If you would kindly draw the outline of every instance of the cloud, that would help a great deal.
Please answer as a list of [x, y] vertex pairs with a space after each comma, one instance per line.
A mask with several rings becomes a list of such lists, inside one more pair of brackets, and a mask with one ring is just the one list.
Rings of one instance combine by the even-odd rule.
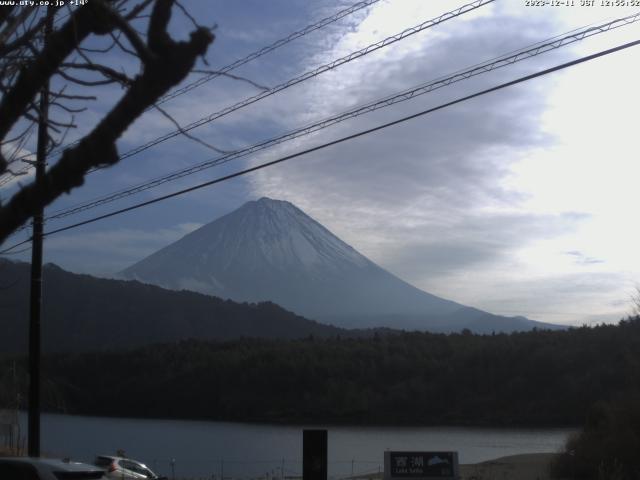
[[45, 241], [45, 251], [48, 256], [53, 256], [71, 271], [82, 273], [105, 274], [113, 274], [140, 260], [159, 249], [177, 240], [203, 225], [198, 223], [181, 223], [171, 227], [152, 230], [129, 228], [119, 228], [106, 231], [83, 233], [64, 234], [50, 237]]
[[[631, 172], [636, 107], [629, 57], [619, 56], [616, 62], [603, 59], [584, 67], [497, 92], [270, 168], [253, 175], [146, 209], [144, 215], [119, 217], [116, 229], [107, 222], [47, 239], [47, 256], [75, 271], [98, 273], [116, 272], [248, 199], [265, 195], [292, 201], [357, 249], [397, 275], [433, 293], [499, 313], [524, 314], [541, 320], [580, 323], [586, 318], [615, 318], [622, 309], [616, 304], [639, 270], [638, 232], [633, 232], [637, 174]], [[590, 9], [526, 9], [514, 2], [495, 2], [474, 12], [415, 35], [220, 119], [191, 133], [226, 150], [246, 146], [359, 105], [432, 80], [600, 18]], [[457, 1], [384, 0], [325, 29], [308, 35], [236, 71], [260, 84], [275, 85], [460, 5]], [[601, 43], [593, 40], [465, 81], [287, 143], [256, 156], [173, 182], [141, 195], [142, 200], [303, 149], [403, 117], [558, 63]], [[347, 5], [341, 1], [321, 5], [304, 1], [257, 12], [233, 5], [214, 15], [221, 25], [208, 59], [217, 68]], [[84, 187], [55, 203], [54, 209], [152, 178], [217, 155], [183, 137], [179, 137], [89, 177]], [[258, 92], [244, 83], [220, 78], [164, 106], [184, 125]], [[122, 152], [174, 128], [159, 112], [150, 112], [137, 120], [118, 145]], [[87, 131], [121, 92], [106, 88], [80, 124], [80, 133]], [[211, 4], [192, 2], [196, 18], [212, 18]], [[598, 18], [573, 20], [587, 11]], [[625, 142], [613, 139], [612, 131], [628, 137]], [[109, 65], [118, 66], [125, 60], [114, 56]], [[627, 106], [627, 118], [617, 112]], [[613, 32], [609, 44], [618, 41]]]
[[[596, 308], [597, 301], [606, 306], [618, 296], [625, 276], [615, 272], [593, 271], [594, 280], [581, 277], [586, 268], [604, 267], [604, 256], [566, 255], [571, 240], [594, 216], [578, 202], [569, 208], [532, 212], [526, 207], [532, 193], [512, 181], [515, 167], [559, 143], [563, 130], [547, 128], [547, 114], [558, 77], [548, 77], [494, 93], [262, 171], [251, 178], [255, 194], [290, 200], [373, 260], [422, 289], [465, 303], [499, 312], [511, 304], [524, 314], [544, 311], [545, 294], [553, 295], [555, 312], [541, 318], [551, 322], [557, 313], [562, 321], [577, 322], [586, 317], [568, 314], [586, 305], [597, 315], [617, 316]], [[288, 94], [280, 109], [298, 107], [299, 115], [279, 114], [274, 117], [283, 129], [298, 126], [433, 79], [558, 34], [564, 24], [553, 16], [514, 15], [510, 7], [498, 6], [464, 20], [437, 27], [333, 71], [325, 77]], [[253, 163], [263, 162], [424, 110], [566, 60], [572, 51], [571, 47], [436, 91], [431, 94], [336, 126], [259, 156]], [[334, 45], [332, 51], [311, 57], [316, 64], [390, 33], [384, 30], [389, 13], [386, 4], [374, 8], [364, 21]], [[536, 291], [520, 292], [513, 282], [528, 284], [528, 275], [540, 280]], [[406, 26], [426, 17], [410, 10], [417, 5], [408, 1]], [[589, 287], [605, 278], [612, 292]], [[535, 257], [544, 246], [543, 263], [536, 265]], [[590, 293], [599, 292], [598, 298], [586, 299]], [[577, 297], [581, 307], [570, 308]]]
[[[462, 217], [477, 217], [486, 209], [509, 213], [522, 198], [519, 191], [502, 187], [501, 180], [509, 174], [510, 166], [528, 150], [552, 139], [535, 126], [545, 107], [533, 94], [540, 86], [509, 90], [448, 109], [291, 162], [281, 167], [265, 170], [253, 178], [256, 194], [290, 199], [329, 225], [365, 252], [379, 259], [392, 242], [406, 246], [406, 236], [428, 238], [434, 234], [434, 227], [446, 227], [449, 231], [463, 225]], [[355, 105], [420, 83], [511, 49], [532, 43], [531, 32], [496, 15], [477, 16], [472, 20], [419, 35], [335, 71], [322, 81], [288, 95], [289, 103], [302, 106], [300, 115], [276, 117], [290, 126], [310, 120], [312, 111], [315, 117], [344, 110], [346, 104]], [[485, 78], [478, 77], [470, 84], [461, 84], [344, 124], [260, 157], [260, 161], [380, 124], [489, 86], [500, 80], [512, 77], [526, 67], [519, 67]], [[346, 35], [327, 56], [335, 57], [357, 45], [360, 32], [368, 39], [376, 29], [373, 20], [366, 19], [365, 25]], [[377, 18], [378, 38], [386, 35], [384, 19], [374, 8], [370, 16]], [[551, 30], [550, 24], [540, 24], [538, 31]], [[502, 222], [517, 218], [504, 215]], [[408, 22], [416, 24], [417, 15]], [[459, 263], [459, 255], [452, 261]]]
[[[487, 289], [488, 297], [486, 304], [492, 306], [497, 313], [510, 314], [523, 314], [533, 318], [551, 322], [563, 323], [575, 325], [617, 322], [629, 313], [631, 306], [630, 296], [624, 294], [624, 290], [630, 291], [632, 283], [626, 275], [613, 272], [591, 272], [587, 275], [579, 273], [548, 275], [542, 275], [532, 278], [520, 278], [516, 280], [505, 274], [490, 286], [495, 288], [493, 293]], [[501, 298], [496, 292], [501, 288], [508, 289], [510, 299]]]
[[383, 262], [390, 265], [406, 279], [420, 283], [425, 276], [436, 277], [470, 269], [483, 269], [499, 261], [510, 261], [514, 251], [524, 248], [542, 238], [551, 238], [573, 230], [576, 225], [589, 217], [573, 213], [551, 216], [522, 213], [498, 214], [461, 214], [455, 220], [449, 217], [446, 222], [435, 219], [430, 223], [425, 222], [418, 227], [410, 226], [398, 232], [397, 236], [401, 238], [383, 258]]
[[564, 253], [569, 256], [574, 258], [574, 260], [577, 264], [584, 265], [589, 265], [601, 263], [604, 263], [604, 260], [592, 257], [587, 256], [583, 253], [579, 251], [573, 250], [575, 251], [568, 251]]
[[[3, 157], [9, 161], [8, 171], [3, 175], [2, 181], [8, 180], [1, 188], [0, 199], [3, 197], [2, 193], [13, 192], [13, 188], [18, 187], [22, 184], [30, 183], [34, 177], [36, 169], [32, 168], [20, 175], [14, 175], [10, 172], [18, 173], [28, 166], [25, 162], [14, 160], [15, 159], [24, 157], [25, 160], [35, 161], [35, 153], [21, 146], [18, 141], [14, 141], [1, 145]], [[5, 177], [4, 175], [10, 175], [10, 177]]]

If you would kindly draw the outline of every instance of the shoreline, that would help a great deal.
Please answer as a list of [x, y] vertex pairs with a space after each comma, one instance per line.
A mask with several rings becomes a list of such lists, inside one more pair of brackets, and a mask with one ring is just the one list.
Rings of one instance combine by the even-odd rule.
[[[253, 418], [246, 419], [232, 418], [219, 418], [188, 416], [144, 416], [102, 413], [70, 412], [43, 410], [43, 414], [84, 418], [133, 420], [140, 421], [201, 422], [273, 427], [314, 428], [368, 428], [377, 429], [384, 428], [395, 429], [432, 428], [494, 430], [499, 431], [522, 430], [539, 431], [560, 430], [580, 430], [581, 425], [568, 423], [548, 424], [544, 423], [538, 424], [510, 422], [509, 423], [473, 422], [424, 423], [408, 422], [362, 422], [313, 419], [302, 420], [297, 418], [285, 418], [275, 419]], [[20, 409], [18, 413], [26, 416], [29, 411]]]
[[[484, 480], [507, 479], [530, 480], [559, 480], [555, 477], [552, 477], [550, 468], [552, 461], [559, 457], [560, 453], [527, 453], [500, 457], [473, 464], [460, 464], [459, 469], [459, 475], [458, 480]], [[385, 477], [383, 472], [342, 477], [342, 480], [381, 480]], [[11, 456], [16, 454], [0, 449], [0, 457]], [[289, 477], [298, 480], [302, 477]]]
[[[459, 474], [460, 472], [459, 480], [482, 480], [505, 479], [532, 480], [552, 480], [550, 469], [551, 462], [559, 456], [559, 453], [531, 453], [506, 456], [473, 464], [460, 464]], [[345, 477], [345, 480], [380, 480], [384, 477], [383, 473], [359, 475], [351, 477]]]
[[511, 478], [522, 480], [552, 480], [550, 468], [551, 462], [560, 455], [557, 453], [532, 453], [507, 456], [474, 464], [460, 465], [460, 480], [481, 480]]

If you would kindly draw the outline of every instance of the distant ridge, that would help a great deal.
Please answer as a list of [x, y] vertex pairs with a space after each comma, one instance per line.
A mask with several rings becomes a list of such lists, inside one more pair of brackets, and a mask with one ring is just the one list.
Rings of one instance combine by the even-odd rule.
[[[345, 335], [343, 330], [305, 319], [272, 303], [252, 304], [241, 304], [187, 291], [173, 291], [133, 281], [104, 279], [68, 272], [53, 264], [45, 264], [44, 272], [42, 327], [43, 348], [45, 352], [73, 352], [123, 349], [158, 343], [172, 343], [188, 339], [211, 340], [229, 340], [243, 337], [291, 339]], [[27, 352], [30, 264], [8, 261], [0, 258], [0, 353], [12, 353], [23, 354]]]
[[346, 328], [362, 328], [383, 327], [444, 332], [457, 331], [466, 328], [478, 333], [507, 332], [536, 328], [561, 328], [556, 326], [530, 320], [523, 317], [503, 317], [453, 302], [420, 290], [398, 278], [369, 260], [291, 203], [264, 197], [246, 203], [236, 210], [202, 227], [129, 267], [120, 274], [124, 277], [173, 289], [187, 289], [238, 301], [271, 301], [308, 318]]

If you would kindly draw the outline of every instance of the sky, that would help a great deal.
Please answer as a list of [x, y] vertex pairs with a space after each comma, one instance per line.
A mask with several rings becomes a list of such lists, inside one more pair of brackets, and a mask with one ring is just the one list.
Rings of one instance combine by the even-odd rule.
[[[523, 315], [535, 320], [572, 325], [616, 322], [631, 312], [631, 298], [640, 280], [640, 229], [637, 224], [640, 169], [635, 146], [638, 133], [640, 45], [495, 92], [245, 176], [122, 215], [47, 237], [44, 258], [74, 272], [110, 276], [188, 233], [249, 201], [263, 196], [290, 201], [370, 259], [397, 276], [430, 293], [500, 315]], [[567, 6], [527, 6], [525, 0], [497, 0], [310, 79], [190, 132], [223, 151], [242, 148], [323, 119], [577, 29], [636, 13], [632, 8], [569, 1]], [[359, 132], [550, 67], [640, 38], [638, 22], [449, 86], [280, 145], [78, 215], [50, 222], [45, 230], [57, 228]], [[326, 27], [310, 33], [232, 72], [267, 89], [465, 4], [461, 1], [381, 0]], [[199, 23], [215, 27], [216, 39], [200, 67], [214, 70], [356, 3], [344, 1], [260, 0], [192, 2], [183, 2]], [[176, 137], [87, 177], [86, 183], [46, 209], [50, 213], [219, 156], [209, 148], [186, 137]], [[250, 83], [230, 78], [218, 78], [161, 106], [183, 126], [262, 91]], [[121, 153], [175, 129], [159, 111], [151, 111], [140, 117], [117, 144]], [[70, 134], [69, 141], [87, 132], [122, 93], [118, 87], [101, 87], [98, 97], [78, 119], [79, 128]], [[124, 71], [137, 68], [133, 58], [113, 51], [99, 60]], [[185, 38], [194, 25], [176, 10], [171, 28], [174, 37]], [[3, 201], [20, 187], [16, 180], [0, 190]], [[8, 240], [5, 246], [26, 238], [24, 231]], [[29, 259], [28, 252], [10, 258]], [[185, 83], [203, 76], [195, 72]]]

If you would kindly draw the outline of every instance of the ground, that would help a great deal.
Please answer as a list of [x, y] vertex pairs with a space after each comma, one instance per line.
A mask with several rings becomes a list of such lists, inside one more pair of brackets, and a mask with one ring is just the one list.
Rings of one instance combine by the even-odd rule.
[[[549, 453], [539, 453], [535, 454], [525, 454], [508, 456], [475, 464], [460, 465], [460, 480], [551, 480], [549, 465], [551, 461], [555, 458], [557, 454]], [[381, 480], [383, 473], [378, 474], [366, 475], [355, 477], [360, 480]]]

